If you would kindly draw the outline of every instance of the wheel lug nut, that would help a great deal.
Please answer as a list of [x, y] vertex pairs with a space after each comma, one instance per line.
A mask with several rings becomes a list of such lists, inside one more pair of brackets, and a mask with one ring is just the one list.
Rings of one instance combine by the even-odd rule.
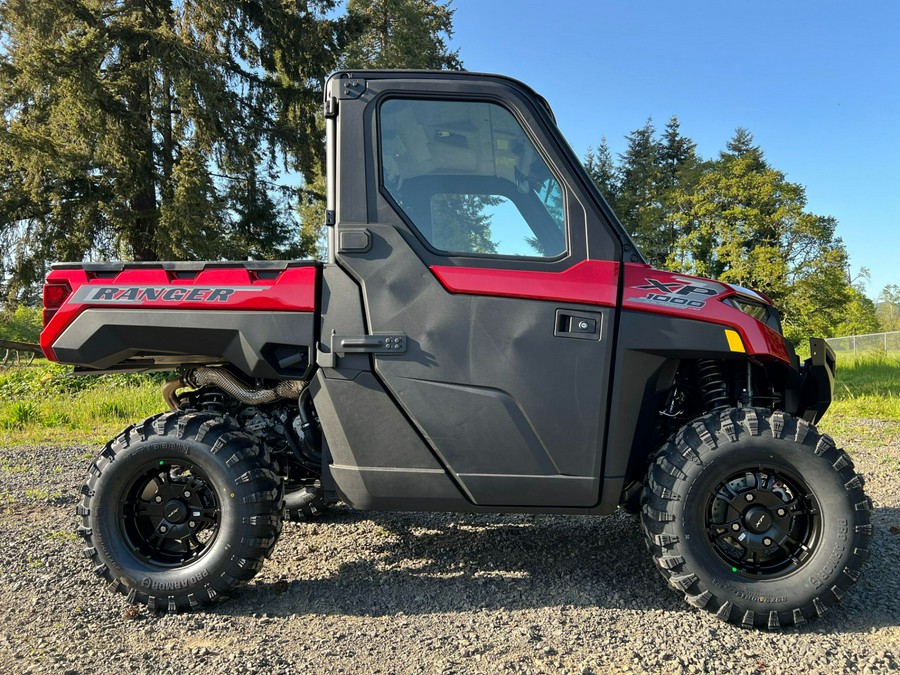
[[754, 501], [755, 498], [753, 494], [751, 493], [749, 493], [745, 495], [745, 499], [747, 502], [751, 502]]
[[196, 523], [195, 521], [191, 521], [188, 523], [190, 528], [194, 528], [196, 527]]
[[163, 501], [161, 496], [157, 495], [154, 499], [156, 503], [160, 503]]
[[191, 493], [189, 491], [185, 491], [184, 490], [183, 495], [185, 498], [189, 498], [191, 497]]
[[168, 529], [166, 526], [163, 525], [159, 527], [159, 531], [164, 534], [165, 533], [169, 530]]
[[778, 508], [776, 514], [780, 517], [784, 517], [786, 514], [786, 510], [783, 508]]
[[771, 546], [773, 542], [771, 538], [765, 537], [762, 542], [764, 546]]
[[736, 532], [740, 530], [740, 525], [737, 523], [733, 523], [731, 527], [732, 530]]

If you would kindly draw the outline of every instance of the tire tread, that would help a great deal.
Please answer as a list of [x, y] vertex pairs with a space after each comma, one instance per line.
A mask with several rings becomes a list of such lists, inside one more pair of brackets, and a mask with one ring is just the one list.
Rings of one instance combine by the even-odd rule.
[[[107, 443], [89, 469], [87, 478], [81, 489], [81, 500], [76, 509], [79, 525], [76, 532], [84, 541], [83, 554], [92, 562], [94, 573], [107, 581], [110, 590], [124, 594], [129, 603], [142, 604], [161, 612], [175, 612], [194, 609], [223, 600], [237, 587], [251, 578], [259, 571], [276, 544], [282, 529], [283, 485], [269, 454], [254, 438], [240, 431], [233, 420], [210, 413], [184, 412], [175, 411], [155, 415], [128, 427]], [[136, 445], [167, 437], [203, 445], [211, 455], [220, 455], [232, 479], [232, 489], [245, 512], [240, 522], [241, 532], [230, 560], [215, 576], [170, 595], [156, 596], [124, 576], [115, 576], [100, 552], [101, 544], [91, 527], [91, 513], [96, 511], [95, 502], [99, 497], [95, 488], [106, 467], [122, 454], [134, 450]]]
[[[655, 564], [670, 586], [683, 594], [689, 605], [712, 612], [720, 619], [745, 627], [755, 626], [776, 629], [800, 624], [811, 618], [821, 616], [841, 601], [847, 591], [859, 579], [861, 566], [868, 554], [867, 545], [873, 534], [870, 511], [873, 504], [863, 492], [864, 479], [856, 473], [851, 459], [828, 435], [820, 434], [810, 423], [782, 412], [748, 408], [726, 410], [709, 414], [688, 424], [660, 449], [650, 467], [642, 495], [641, 523]], [[794, 442], [808, 449], [810, 454], [823, 458], [839, 476], [858, 515], [851, 528], [855, 548], [838, 582], [800, 606], [768, 611], [753, 611], [740, 605], [736, 598], [728, 599], [714, 586], [707, 588], [680, 555], [682, 543], [676, 528], [679, 502], [683, 502], [687, 480], [685, 463], [690, 461], [702, 464], [709, 461], [711, 453], [720, 452], [746, 435], [770, 437]]]

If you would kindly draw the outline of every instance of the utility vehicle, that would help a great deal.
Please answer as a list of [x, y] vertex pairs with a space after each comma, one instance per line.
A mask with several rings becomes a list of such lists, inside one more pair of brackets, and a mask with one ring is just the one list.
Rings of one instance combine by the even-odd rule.
[[650, 268], [559, 133], [547, 102], [526, 86], [506, 77], [466, 72], [336, 72], [326, 82], [328, 261], [56, 264], [45, 281], [42, 348], [50, 360], [76, 365], [78, 374], [176, 369], [181, 375], [163, 389], [170, 410], [130, 426], [106, 445], [90, 469], [77, 510], [87, 558], [112, 589], [160, 611], [185, 610], [220, 600], [257, 572], [277, 542], [284, 518], [308, 516], [339, 500], [357, 509], [605, 515], [621, 507], [639, 514], [651, 555], [665, 579], [691, 603], [737, 625], [775, 628], [812, 620], [837, 603], [858, 578], [871, 536], [870, 503], [849, 457], [815, 427], [831, 401], [835, 360], [824, 340], [811, 340], [811, 357], [802, 364], [782, 335], [779, 312], [762, 292]]

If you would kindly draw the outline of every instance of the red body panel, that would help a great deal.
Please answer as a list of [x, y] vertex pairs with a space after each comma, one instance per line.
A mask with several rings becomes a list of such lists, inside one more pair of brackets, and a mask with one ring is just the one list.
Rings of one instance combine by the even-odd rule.
[[[622, 308], [714, 323], [736, 330], [740, 334], [748, 355], [773, 358], [790, 363], [783, 337], [775, 330], [738, 309], [720, 301], [737, 294], [730, 286], [706, 279], [657, 270], [645, 264], [623, 264]], [[443, 266], [432, 266], [431, 271], [448, 291], [454, 293], [543, 300], [607, 306], [615, 306], [617, 301], [620, 265], [612, 261], [587, 260], [561, 272], [549, 272]]]
[[[648, 265], [586, 260], [560, 272], [550, 272], [446, 266], [432, 266], [431, 271], [445, 288], [452, 293], [533, 299], [613, 307], [617, 304], [621, 270], [623, 279], [622, 308], [715, 323], [738, 331], [749, 355], [790, 361], [781, 335], [756, 319], [721, 301], [737, 294], [730, 286], [708, 280], [654, 269]], [[79, 269], [54, 269], [47, 277], [47, 283], [68, 283], [73, 291], [48, 323], [41, 335], [41, 346], [48, 359], [55, 360], [51, 346], [76, 316], [89, 307], [132, 307], [136, 309], [245, 310], [284, 312], [316, 312], [316, 286], [319, 267], [312, 265], [302, 265], [267, 274], [261, 279], [259, 272], [240, 267], [212, 267], [189, 273], [156, 267], [125, 268], [113, 276]]]
[[[760, 357], [770, 357], [790, 363], [783, 336], [768, 326], [738, 309], [722, 302], [726, 298], [737, 295], [736, 291], [727, 285], [696, 277], [657, 270], [648, 265], [638, 264], [625, 264], [624, 272], [623, 309], [636, 310], [710, 322], [734, 329], [740, 334], [748, 355]], [[686, 300], [685, 304], [678, 305], [666, 300], [648, 300], [652, 295]], [[691, 288], [715, 290], [715, 294], [689, 292]], [[691, 299], [702, 306], [689, 305]], [[660, 293], [660, 285], [667, 290]]]
[[47, 278], [47, 284], [67, 282], [73, 291], [41, 332], [41, 347], [48, 359], [56, 360], [51, 346], [73, 320], [86, 309], [104, 307], [128, 307], [140, 311], [159, 309], [177, 309], [215, 311], [220, 310], [236, 311], [246, 310], [282, 312], [314, 312], [316, 308], [316, 286], [319, 267], [313, 265], [302, 265], [266, 273], [262, 279], [260, 272], [240, 267], [211, 267], [188, 273], [181, 270], [167, 270], [161, 267], [143, 267], [125, 268], [113, 276], [75, 268], [53, 269]]
[[454, 293], [535, 299], [615, 307], [617, 301], [620, 263], [610, 261], [586, 260], [562, 272], [549, 272], [440, 266], [432, 266], [431, 270], [446, 289]]

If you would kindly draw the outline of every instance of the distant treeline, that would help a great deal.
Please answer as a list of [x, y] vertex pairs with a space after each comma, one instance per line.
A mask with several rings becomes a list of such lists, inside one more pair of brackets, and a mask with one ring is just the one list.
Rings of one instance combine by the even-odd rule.
[[716, 158], [708, 159], [698, 156], [695, 143], [681, 133], [678, 119], [673, 116], [659, 134], [650, 120], [627, 136], [627, 150], [614, 160], [604, 137], [598, 147], [587, 151], [585, 167], [652, 264], [666, 269], [705, 276], [759, 290], [774, 299], [784, 314], [785, 333], [790, 337], [850, 335], [900, 329], [900, 287], [888, 286], [882, 292], [876, 305], [863, 291], [868, 272], [864, 267], [855, 274], [850, 270], [846, 248], [836, 233], [836, 219], [808, 212], [804, 185], [788, 181], [783, 173], [770, 165], [748, 130], [739, 127]]

